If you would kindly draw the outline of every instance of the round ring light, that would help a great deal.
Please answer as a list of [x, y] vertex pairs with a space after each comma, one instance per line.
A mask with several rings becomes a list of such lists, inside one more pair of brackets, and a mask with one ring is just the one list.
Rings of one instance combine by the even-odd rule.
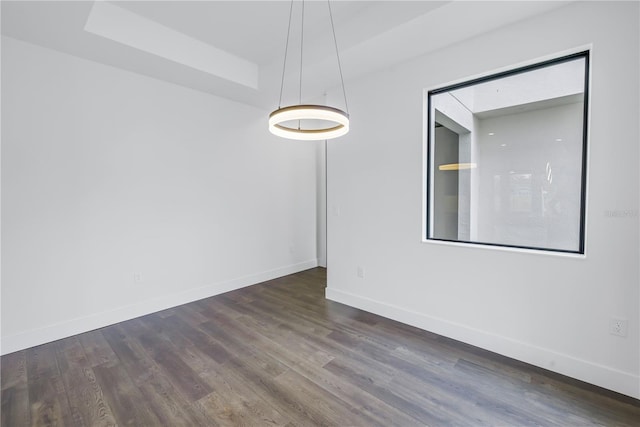
[[[270, 114], [269, 119], [269, 131], [275, 135], [286, 138], [300, 140], [323, 140], [335, 138], [346, 134], [349, 130], [349, 118], [348, 114], [341, 110], [336, 108], [320, 105], [295, 105], [277, 109]], [[319, 120], [331, 122], [327, 127], [316, 129], [302, 129], [284, 126], [283, 123], [297, 120]]]

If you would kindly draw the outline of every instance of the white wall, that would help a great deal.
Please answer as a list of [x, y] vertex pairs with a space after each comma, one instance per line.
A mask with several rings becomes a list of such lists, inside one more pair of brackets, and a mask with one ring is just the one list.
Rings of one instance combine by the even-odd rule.
[[[267, 112], [8, 38], [2, 37], [2, 351], [6, 353], [307, 268], [316, 266], [316, 147], [274, 137], [266, 129]], [[134, 273], [140, 273], [141, 282], [134, 281]]]
[[[327, 297], [583, 380], [640, 398], [638, 182], [639, 138], [639, 3], [577, 2], [560, 9], [444, 49], [348, 84], [353, 130], [337, 144], [330, 144], [328, 155], [329, 232]], [[586, 257], [564, 256], [421, 242], [423, 175], [423, 90], [516, 64], [570, 50], [592, 43], [592, 66], [590, 146]], [[609, 316], [629, 319], [629, 335], [623, 338], [609, 334]], [[357, 277], [358, 266], [364, 267], [364, 278]]]
[[326, 141], [316, 142], [317, 175], [316, 196], [317, 203], [316, 204], [317, 211], [316, 212], [317, 217], [316, 232], [317, 251], [318, 265], [327, 268], [326, 260], [327, 246], [326, 236], [327, 238], [326, 203], [327, 198], [326, 195]]

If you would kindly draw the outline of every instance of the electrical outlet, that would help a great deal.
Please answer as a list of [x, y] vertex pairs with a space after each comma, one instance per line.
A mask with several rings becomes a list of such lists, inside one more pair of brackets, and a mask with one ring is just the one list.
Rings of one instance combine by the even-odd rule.
[[138, 283], [142, 282], [142, 278], [141, 273], [134, 273], [133, 275], [133, 279], [134, 283]]
[[628, 332], [628, 322], [626, 319], [611, 317], [610, 320], [610, 327], [609, 329], [611, 334], [623, 337], [626, 337]]
[[362, 278], [366, 277], [365, 276], [365, 271], [364, 267], [360, 266], [358, 266], [357, 269], [357, 277]]

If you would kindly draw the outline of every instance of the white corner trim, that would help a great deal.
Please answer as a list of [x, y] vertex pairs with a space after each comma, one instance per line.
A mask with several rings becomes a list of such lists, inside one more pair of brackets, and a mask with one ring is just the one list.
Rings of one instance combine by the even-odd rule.
[[534, 345], [445, 320], [413, 311], [400, 307], [332, 288], [327, 287], [325, 295], [327, 299], [360, 309], [425, 330], [469, 344], [564, 375], [636, 398], [640, 400], [640, 376], [595, 363]]
[[119, 308], [69, 320], [8, 336], [2, 337], [0, 347], [3, 355], [93, 330], [195, 301], [284, 276], [313, 268], [318, 266], [318, 259], [313, 259], [307, 261], [241, 277], [234, 279], [215, 283], [182, 292], [162, 296], [135, 304], [124, 306]]

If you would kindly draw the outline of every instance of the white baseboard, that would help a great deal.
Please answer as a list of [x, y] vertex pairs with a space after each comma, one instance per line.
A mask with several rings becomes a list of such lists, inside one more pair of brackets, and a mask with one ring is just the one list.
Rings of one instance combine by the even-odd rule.
[[8, 336], [2, 337], [0, 347], [3, 355], [89, 331], [163, 310], [223, 293], [298, 272], [318, 266], [318, 260], [314, 259], [300, 263], [204, 286], [179, 293], [166, 295], [135, 304], [108, 311], [97, 313], [85, 317], [77, 318]]
[[399, 307], [332, 288], [326, 288], [326, 299], [341, 303], [444, 336], [558, 373], [626, 395], [640, 399], [640, 376], [595, 363], [551, 350], [501, 336], [460, 324], [412, 311]]

